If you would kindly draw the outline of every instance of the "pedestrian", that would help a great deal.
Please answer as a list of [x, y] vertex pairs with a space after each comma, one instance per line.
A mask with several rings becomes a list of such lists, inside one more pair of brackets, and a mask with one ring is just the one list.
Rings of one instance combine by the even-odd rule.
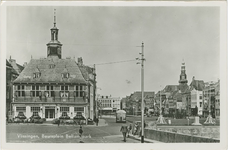
[[60, 124], [60, 119], [58, 119], [57, 121], [58, 127]]
[[81, 124], [79, 130], [80, 144], [82, 142], [82, 138], [83, 130]]
[[100, 119], [96, 118], [96, 126], [98, 126], [99, 120]]
[[137, 133], [138, 125], [136, 123], [134, 126], [134, 130], [133, 135], [136, 135]]
[[129, 136], [130, 131], [131, 133], [132, 128], [132, 124], [129, 124], [128, 129], [128, 138]]
[[127, 126], [126, 125], [122, 125], [120, 131], [121, 132], [122, 132], [124, 140], [123, 138], [123, 141], [126, 142], [126, 135], [128, 131]]
[[6, 117], [6, 126], [8, 123], [8, 114]]

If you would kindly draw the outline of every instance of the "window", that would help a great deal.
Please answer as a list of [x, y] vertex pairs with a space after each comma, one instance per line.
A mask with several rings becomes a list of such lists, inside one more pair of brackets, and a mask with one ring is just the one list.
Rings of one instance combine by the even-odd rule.
[[200, 102], [200, 107], [202, 107], [202, 102]]
[[17, 88], [16, 91], [18, 97], [24, 97], [25, 95], [25, 86], [23, 85], [17, 85], [16, 88]]
[[31, 116], [39, 116], [38, 112], [33, 112], [33, 115]]
[[34, 73], [33, 76], [35, 78], [39, 78], [41, 75], [41, 73], [37, 72], [39, 73]]
[[53, 86], [46, 86], [46, 90], [47, 90], [45, 94], [46, 97], [54, 97], [54, 95]]
[[69, 73], [62, 73], [62, 78], [69, 78]]
[[31, 96], [33, 97], [37, 97], [41, 96], [41, 91], [39, 91], [40, 89], [41, 88], [37, 85], [33, 85], [32, 87]]
[[202, 99], [202, 96], [199, 96], [199, 99]]
[[16, 107], [16, 111], [19, 112], [25, 112], [26, 111], [26, 107]]
[[69, 107], [60, 107], [60, 112], [69, 112]]
[[84, 107], [74, 107], [74, 112], [84, 112]]
[[79, 85], [81, 86], [75, 86], [75, 97], [82, 97], [86, 95], [84, 95], [85, 91], [85, 86]]
[[40, 107], [31, 107], [31, 112], [39, 112], [40, 111]]
[[68, 86], [61, 86], [61, 91], [60, 96], [63, 98], [67, 98], [69, 95], [68, 88], [69, 90]]

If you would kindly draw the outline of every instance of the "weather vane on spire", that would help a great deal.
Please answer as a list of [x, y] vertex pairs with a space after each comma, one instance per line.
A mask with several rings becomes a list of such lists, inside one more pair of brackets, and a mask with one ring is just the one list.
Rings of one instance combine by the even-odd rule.
[[54, 9], [54, 28], [56, 25], [56, 9]]

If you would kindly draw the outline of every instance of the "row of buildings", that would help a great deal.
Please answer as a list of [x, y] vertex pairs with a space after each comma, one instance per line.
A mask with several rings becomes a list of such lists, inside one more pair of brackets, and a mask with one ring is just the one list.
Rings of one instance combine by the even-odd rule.
[[113, 114], [118, 110], [120, 109], [121, 102], [121, 98], [119, 97], [112, 97], [111, 95], [109, 96], [99, 96], [98, 94], [97, 99], [97, 108], [99, 112], [99, 115], [104, 115]]
[[76, 116], [86, 120], [89, 118], [93, 119], [96, 115], [96, 107], [95, 103], [96, 91], [96, 77], [95, 66], [93, 67], [87, 66], [83, 64], [83, 60], [80, 56], [77, 62], [70, 57], [65, 59], [62, 58], [62, 44], [59, 42], [58, 37], [59, 30], [56, 26], [56, 22], [54, 20], [54, 27], [50, 29], [51, 31], [51, 39], [49, 43], [47, 43], [47, 58], [33, 59], [23, 66], [18, 65], [13, 59], [7, 60], [6, 65], [7, 70], [6, 73], [7, 87], [6, 93], [7, 97], [6, 102], [6, 115], [14, 118], [19, 115], [23, 115], [27, 118], [34, 116], [39, 116], [48, 120], [61, 117], [68, 117], [73, 118]]
[[[177, 118], [179, 117], [183, 117], [195, 115], [199, 115], [207, 118], [210, 110], [212, 117], [220, 117], [220, 81], [212, 82], [205, 82], [202, 80], [197, 80], [193, 77], [191, 82], [188, 86], [188, 82], [185, 68], [185, 64], [183, 61], [181, 68], [180, 80], [178, 85], [166, 85], [164, 89], [162, 89], [156, 93], [154, 92], [144, 92], [145, 97], [144, 98], [144, 112], [147, 113], [159, 114], [160, 106], [160, 100], [161, 102], [163, 116], [164, 115]], [[139, 115], [141, 112], [141, 92], [135, 92], [128, 96], [121, 99], [121, 109], [126, 110], [128, 114], [135, 115]]]

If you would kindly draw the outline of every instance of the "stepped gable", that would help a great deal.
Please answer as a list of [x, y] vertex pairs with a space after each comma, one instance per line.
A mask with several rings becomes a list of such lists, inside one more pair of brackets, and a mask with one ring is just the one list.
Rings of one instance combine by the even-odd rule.
[[[14, 82], [15, 83], [62, 83], [76, 83], [85, 84], [86, 82], [78, 66], [74, 60], [70, 59], [56, 59], [49, 58], [45, 59], [32, 59], [24, 69], [19, 76]], [[62, 74], [64, 70], [64, 69], [68, 71], [69, 75], [69, 78], [62, 78]], [[36, 72], [37, 68], [38, 68], [41, 74], [42, 75], [38, 78], [34, 78], [33, 75]], [[52, 65], [54, 64], [53, 68], [49, 66]]]
[[194, 89], [199, 91], [203, 91], [204, 87], [205, 89], [205, 84], [203, 80], [193, 80], [190, 85], [191, 89], [193, 89], [194, 87]]

